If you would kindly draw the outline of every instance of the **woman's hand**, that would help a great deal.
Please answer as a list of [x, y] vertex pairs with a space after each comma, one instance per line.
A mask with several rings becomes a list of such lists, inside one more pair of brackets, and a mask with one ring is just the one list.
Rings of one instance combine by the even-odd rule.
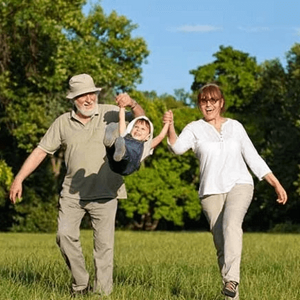
[[173, 112], [170, 110], [166, 112], [165, 113], [163, 117], [163, 123], [167, 123], [172, 124], [173, 122]]
[[287, 194], [285, 190], [280, 183], [273, 173], [268, 173], [264, 178], [270, 185], [274, 187], [276, 193], [278, 198], [277, 197], [277, 202], [284, 205], [287, 201], [288, 199]]
[[287, 201], [288, 197], [287, 199], [287, 194], [283, 187], [279, 184], [279, 185], [274, 187], [277, 194], [278, 200], [277, 198], [277, 202], [284, 205]]

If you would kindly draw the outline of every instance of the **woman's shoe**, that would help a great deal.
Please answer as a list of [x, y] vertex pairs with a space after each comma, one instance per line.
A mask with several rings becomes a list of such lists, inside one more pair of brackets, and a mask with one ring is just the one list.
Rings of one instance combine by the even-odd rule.
[[238, 295], [238, 283], [234, 281], [228, 281], [230, 282], [226, 282], [224, 285], [222, 293], [226, 296], [230, 297], [231, 299], [235, 299], [236, 295]]

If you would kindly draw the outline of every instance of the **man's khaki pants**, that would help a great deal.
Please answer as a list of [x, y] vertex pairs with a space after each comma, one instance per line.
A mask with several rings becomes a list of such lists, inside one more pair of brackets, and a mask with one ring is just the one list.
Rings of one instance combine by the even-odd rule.
[[72, 288], [75, 292], [85, 289], [89, 283], [89, 275], [86, 269], [80, 241], [80, 228], [81, 220], [87, 212], [90, 215], [92, 228], [93, 228], [94, 250], [95, 279], [94, 288], [94, 292], [107, 295], [111, 293], [113, 284], [113, 252], [114, 242], [115, 220], [117, 205], [117, 199], [104, 199], [89, 201], [82, 201], [70, 198], [62, 197], [59, 202], [58, 230], [57, 233], [57, 243], [66, 262], [72, 274], [73, 279]]
[[237, 184], [228, 193], [205, 196], [201, 201], [203, 211], [209, 223], [217, 253], [218, 262], [222, 277], [224, 283], [230, 281], [235, 281], [239, 283], [240, 279], [240, 266], [242, 250], [242, 236], [243, 234], [242, 225], [245, 215], [252, 200], [253, 194], [253, 186], [249, 184]]

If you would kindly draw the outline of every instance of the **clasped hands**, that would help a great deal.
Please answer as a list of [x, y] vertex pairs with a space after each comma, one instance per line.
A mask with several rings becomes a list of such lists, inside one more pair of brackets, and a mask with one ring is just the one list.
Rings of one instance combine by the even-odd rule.
[[134, 106], [136, 102], [126, 93], [122, 93], [122, 94], [117, 95], [115, 99], [116, 102], [119, 107], [130, 107]]
[[166, 112], [165, 113], [163, 117], [163, 123], [169, 123], [170, 125], [173, 124], [173, 112], [170, 110], [169, 110]]

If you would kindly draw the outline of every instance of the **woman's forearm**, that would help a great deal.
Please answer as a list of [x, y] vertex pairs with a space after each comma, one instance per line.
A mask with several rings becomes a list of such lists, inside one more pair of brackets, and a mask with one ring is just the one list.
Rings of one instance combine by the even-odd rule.
[[170, 123], [168, 134], [169, 143], [172, 145], [174, 145], [177, 139], [177, 135], [174, 127], [174, 123], [172, 123], [171, 125]]

